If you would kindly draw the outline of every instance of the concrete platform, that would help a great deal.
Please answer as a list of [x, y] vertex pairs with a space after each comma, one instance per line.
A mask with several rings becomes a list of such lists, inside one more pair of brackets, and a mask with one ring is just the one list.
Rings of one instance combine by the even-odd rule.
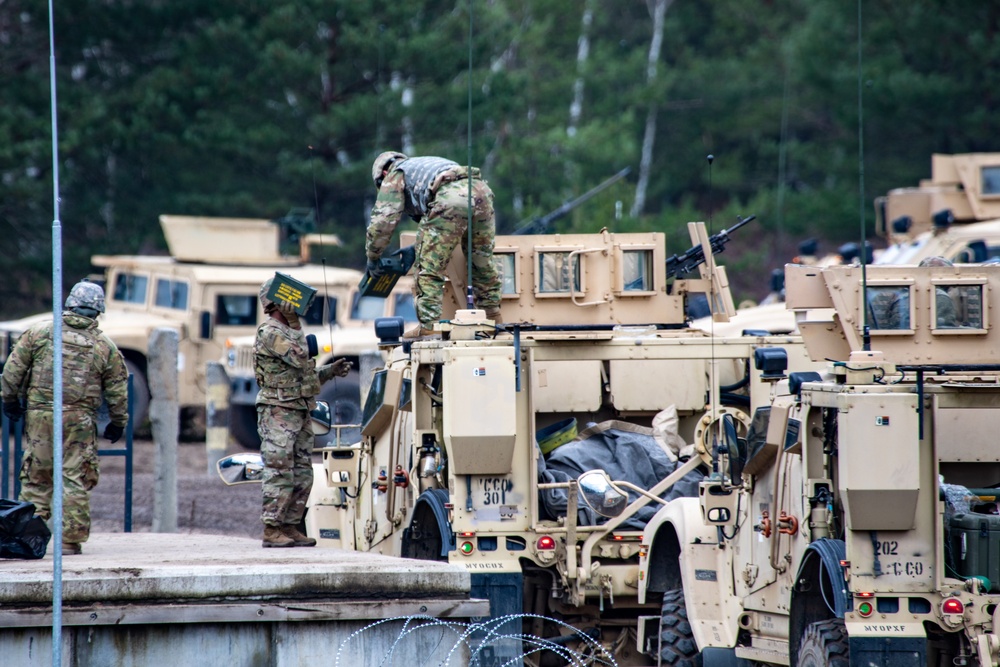
[[[143, 665], [167, 658], [166, 664], [302, 664], [303, 657], [340, 655], [359, 633], [365, 636], [357, 652], [352, 649], [342, 656], [351, 667], [379, 662], [380, 646], [422, 656], [421, 664], [434, 664], [445, 656], [462, 660], [465, 649], [451, 654], [447, 637], [456, 633], [440, 628], [431, 636], [414, 634], [407, 639], [412, 645], [397, 645], [411, 617], [430, 617], [459, 623], [490, 614], [487, 601], [469, 599], [470, 577], [465, 569], [442, 563], [316, 548], [263, 549], [257, 539], [191, 534], [93, 534], [80, 555], [62, 557], [64, 648], [69, 665]], [[0, 559], [0, 649], [6, 665], [43, 664], [51, 643], [53, 562], [51, 553], [37, 561]]]

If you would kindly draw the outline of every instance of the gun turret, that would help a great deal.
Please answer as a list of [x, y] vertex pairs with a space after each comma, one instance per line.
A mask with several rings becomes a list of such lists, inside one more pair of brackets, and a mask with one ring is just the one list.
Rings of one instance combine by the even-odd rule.
[[625, 167], [615, 175], [576, 198], [566, 202], [552, 212], [528, 222], [511, 232], [512, 235], [520, 235], [543, 234], [548, 233], [548, 229], [551, 223], [561, 218], [578, 206], [623, 178], [630, 172], [631, 167]]
[[[695, 245], [680, 255], [675, 254], [666, 260], [666, 270], [668, 279], [686, 275], [706, 261], [702, 245]], [[716, 255], [722, 252], [730, 239], [730, 235], [743, 226], [756, 218], [755, 214], [741, 219], [731, 227], [713, 235], [709, 239], [711, 250]]]

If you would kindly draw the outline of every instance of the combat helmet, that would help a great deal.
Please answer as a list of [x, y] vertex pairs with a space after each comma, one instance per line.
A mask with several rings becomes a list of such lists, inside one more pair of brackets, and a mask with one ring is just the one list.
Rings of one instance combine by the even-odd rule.
[[96, 317], [98, 313], [105, 313], [105, 297], [103, 289], [95, 283], [83, 280], [73, 286], [64, 304], [65, 309], [89, 317]]
[[386, 168], [394, 162], [407, 159], [406, 155], [398, 152], [388, 151], [380, 154], [373, 163], [372, 168], [372, 177], [375, 184], [376, 188], [380, 188], [383, 178], [383, 173]]
[[277, 308], [277, 304], [267, 296], [273, 281], [273, 277], [267, 279], [261, 286], [259, 292], [259, 299], [262, 307], [265, 313], [269, 313]]

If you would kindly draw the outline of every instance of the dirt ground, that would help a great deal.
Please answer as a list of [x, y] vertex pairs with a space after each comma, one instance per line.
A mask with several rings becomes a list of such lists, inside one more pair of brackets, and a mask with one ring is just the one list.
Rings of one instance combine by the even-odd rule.
[[[260, 520], [260, 484], [226, 486], [214, 471], [209, 475], [206, 470], [206, 452], [204, 442], [183, 442], [178, 444], [177, 497], [177, 513], [178, 533], [219, 534], [262, 538], [263, 530]], [[92, 495], [92, 532], [124, 532], [125, 474], [125, 456], [100, 456], [101, 480]], [[135, 440], [133, 451], [132, 532], [150, 532], [152, 526], [155, 455], [155, 444], [150, 440]], [[246, 451], [231, 443], [227, 453], [231, 454]], [[112, 446], [99, 438], [99, 447], [118, 447], [121, 443]]]

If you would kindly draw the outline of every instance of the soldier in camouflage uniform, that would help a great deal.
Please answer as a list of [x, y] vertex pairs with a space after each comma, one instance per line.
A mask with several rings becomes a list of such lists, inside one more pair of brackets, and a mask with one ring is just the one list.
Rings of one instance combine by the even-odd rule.
[[378, 261], [388, 244], [397, 224], [405, 213], [417, 221], [419, 226], [416, 244], [416, 309], [420, 325], [403, 336], [409, 338], [431, 334], [433, 323], [441, 318], [446, 268], [457, 245], [467, 248], [470, 206], [469, 187], [471, 177], [472, 229], [472, 283], [476, 305], [485, 310], [487, 318], [500, 322], [500, 282], [493, 258], [495, 234], [494, 195], [476, 168], [471, 169], [440, 157], [408, 157], [398, 152], [384, 152], [374, 161], [372, 174], [378, 193], [366, 234], [366, 251], [369, 274], [380, 275]]
[[[102, 391], [109, 407], [110, 421], [103, 436], [114, 443], [120, 438], [127, 423], [127, 370], [122, 356], [114, 343], [97, 328], [96, 316], [104, 311], [104, 293], [100, 286], [84, 281], [75, 285], [66, 300], [63, 315], [63, 503], [62, 550], [64, 554], [80, 554], [90, 531], [89, 495], [98, 482], [99, 472], [96, 438], [96, 413], [102, 402]], [[1, 385], [4, 413], [15, 422], [25, 415], [25, 449], [20, 474], [21, 489], [20, 500], [33, 503], [39, 516], [50, 519], [53, 487], [53, 322], [46, 321], [29, 328], [17, 341], [4, 368]], [[20, 399], [26, 397], [26, 410]]]
[[259, 297], [265, 312], [269, 317], [258, 327], [254, 348], [254, 365], [256, 379], [260, 388], [256, 401], [261, 449], [264, 466], [262, 481], [262, 520], [264, 527], [263, 547], [315, 546], [316, 540], [306, 536], [299, 529], [313, 481], [312, 452], [314, 437], [311, 428], [310, 412], [315, 406], [314, 397], [319, 393], [321, 385], [335, 376], [346, 376], [351, 370], [351, 363], [344, 358], [318, 368], [310, 355], [297, 313], [285, 304], [277, 304], [266, 296], [273, 280], [269, 279], [261, 286]]

